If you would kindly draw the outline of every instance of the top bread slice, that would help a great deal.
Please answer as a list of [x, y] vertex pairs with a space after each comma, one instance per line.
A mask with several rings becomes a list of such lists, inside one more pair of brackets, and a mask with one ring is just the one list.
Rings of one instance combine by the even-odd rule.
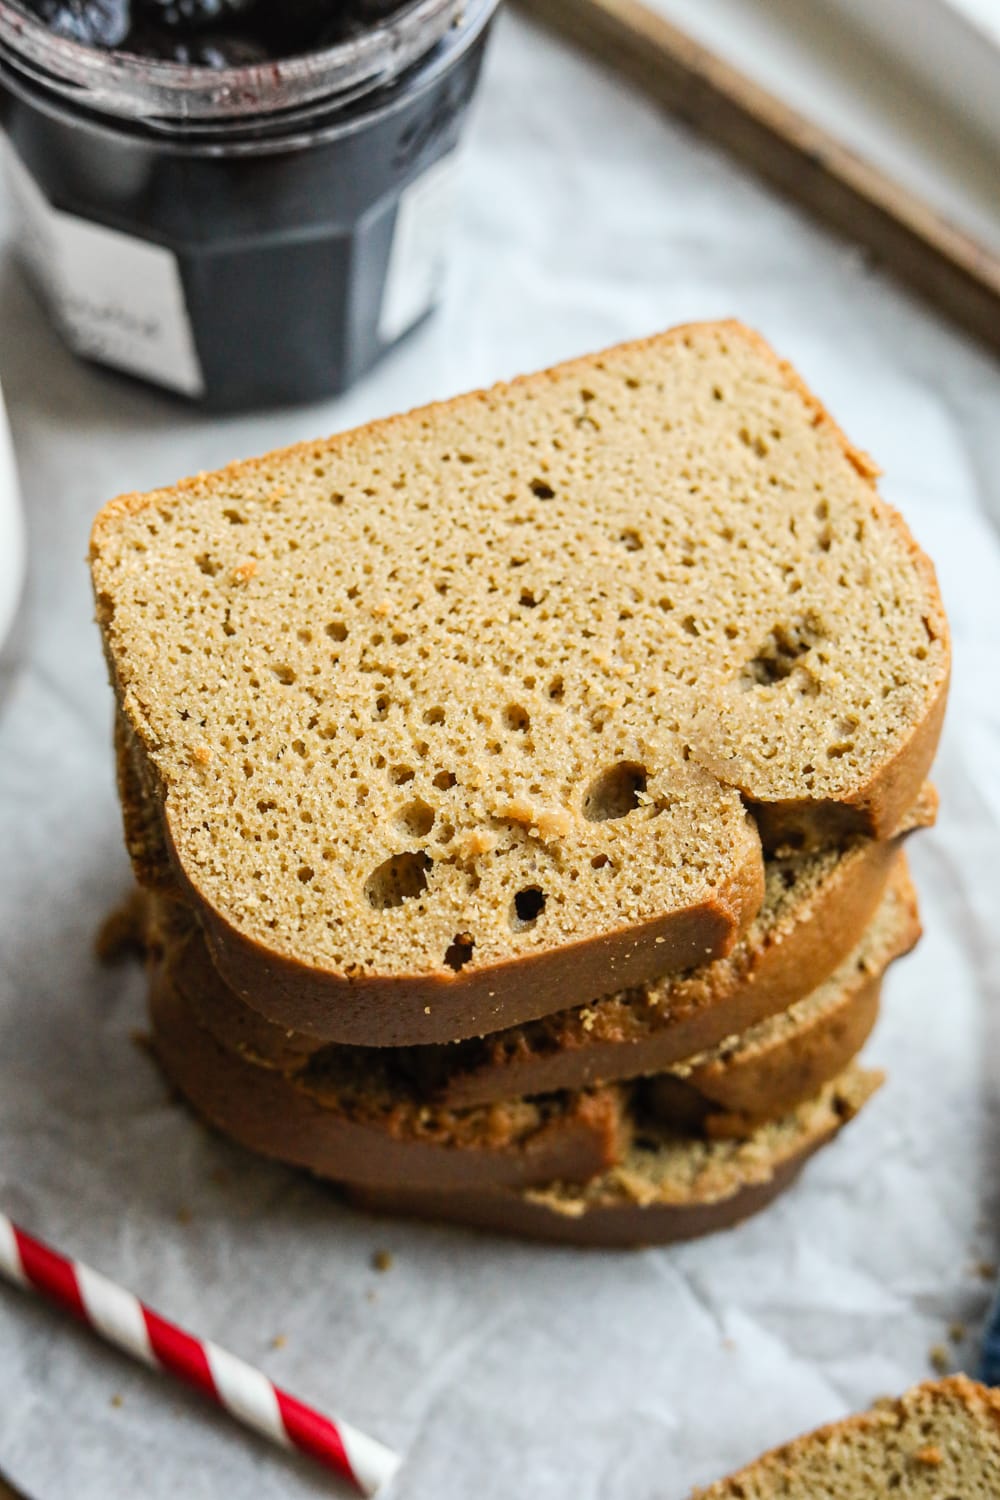
[[160, 809], [171, 862], [203, 922], [218, 968], [240, 992], [295, 994], [300, 1027], [336, 1005], [357, 1013], [373, 1040], [446, 1040], [557, 1009], [560, 990], [585, 998], [726, 953], [762, 900], [762, 846], [821, 840], [846, 833], [890, 834], [916, 796], [936, 747], [949, 673], [947, 628], [931, 565], [875, 490], [874, 473], [788, 367], [739, 324], [690, 326], [518, 381], [106, 506], [96, 521], [90, 550], [99, 617], [118, 701]]
[[897, 1400], [882, 1400], [870, 1411], [826, 1426], [768, 1454], [730, 1478], [695, 1493], [693, 1500], [885, 1500], [995, 1500], [1000, 1493], [1000, 1394], [959, 1375], [914, 1387]]

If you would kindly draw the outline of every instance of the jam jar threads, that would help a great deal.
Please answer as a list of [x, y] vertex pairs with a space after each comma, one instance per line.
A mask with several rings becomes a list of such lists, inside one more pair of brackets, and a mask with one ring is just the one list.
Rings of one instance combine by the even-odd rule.
[[457, 182], [457, 153], [497, 0], [226, 0], [0, 0], [0, 160], [11, 200], [20, 255], [66, 341], [79, 353], [222, 411], [316, 399], [346, 389], [432, 309], [440, 293]]

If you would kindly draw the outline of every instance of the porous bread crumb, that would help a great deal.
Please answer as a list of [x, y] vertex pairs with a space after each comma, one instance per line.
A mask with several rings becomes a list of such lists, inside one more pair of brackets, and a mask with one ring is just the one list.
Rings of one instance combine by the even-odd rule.
[[[202, 895], [244, 935], [320, 969], [365, 975], [451, 975], [531, 956], [708, 901], [754, 853], [742, 803], [858, 804], [931, 714], [947, 677], [947, 630], [929, 566], [875, 492], [866, 466], [792, 374], [746, 331], [722, 323], [681, 330], [513, 384], [107, 507], [95, 527], [91, 552], [99, 615], [122, 708], [155, 768], [178, 858]], [[192, 768], [185, 723], [199, 724], [213, 761]], [[497, 843], [470, 862], [459, 842], [484, 829]], [[530, 920], [516, 906], [526, 891], [545, 898]], [[524, 819], [497, 815], [502, 808], [537, 810]]]
[[726, 1480], [694, 1492], [693, 1500], [870, 1500], [891, 1495], [913, 1500], [995, 1500], [1000, 1493], [1000, 1395], [960, 1375], [918, 1386], [894, 1401], [881, 1401], [870, 1411], [824, 1427], [766, 1455]]

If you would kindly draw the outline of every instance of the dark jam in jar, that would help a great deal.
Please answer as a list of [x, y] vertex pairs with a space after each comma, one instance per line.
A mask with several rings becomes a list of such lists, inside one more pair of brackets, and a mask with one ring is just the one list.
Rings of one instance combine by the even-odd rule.
[[80, 353], [221, 410], [311, 400], [345, 389], [428, 313], [439, 295], [455, 189], [457, 151], [496, 0], [273, 0], [0, 0], [0, 150], [13, 201], [21, 256], [67, 342]]

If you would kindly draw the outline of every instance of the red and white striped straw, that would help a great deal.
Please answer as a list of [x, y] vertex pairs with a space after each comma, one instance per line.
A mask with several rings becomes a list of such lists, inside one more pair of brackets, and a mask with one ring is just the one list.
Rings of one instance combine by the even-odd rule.
[[31, 1236], [0, 1214], [0, 1273], [15, 1284], [32, 1289], [69, 1312], [119, 1348], [150, 1367], [165, 1371], [197, 1388], [242, 1423], [281, 1446], [306, 1453], [353, 1483], [363, 1496], [375, 1496], [389, 1483], [402, 1461], [393, 1451], [343, 1422], [334, 1422], [274, 1385], [262, 1373], [211, 1342], [197, 1339], [145, 1306], [139, 1299], [87, 1266], [67, 1258]]

